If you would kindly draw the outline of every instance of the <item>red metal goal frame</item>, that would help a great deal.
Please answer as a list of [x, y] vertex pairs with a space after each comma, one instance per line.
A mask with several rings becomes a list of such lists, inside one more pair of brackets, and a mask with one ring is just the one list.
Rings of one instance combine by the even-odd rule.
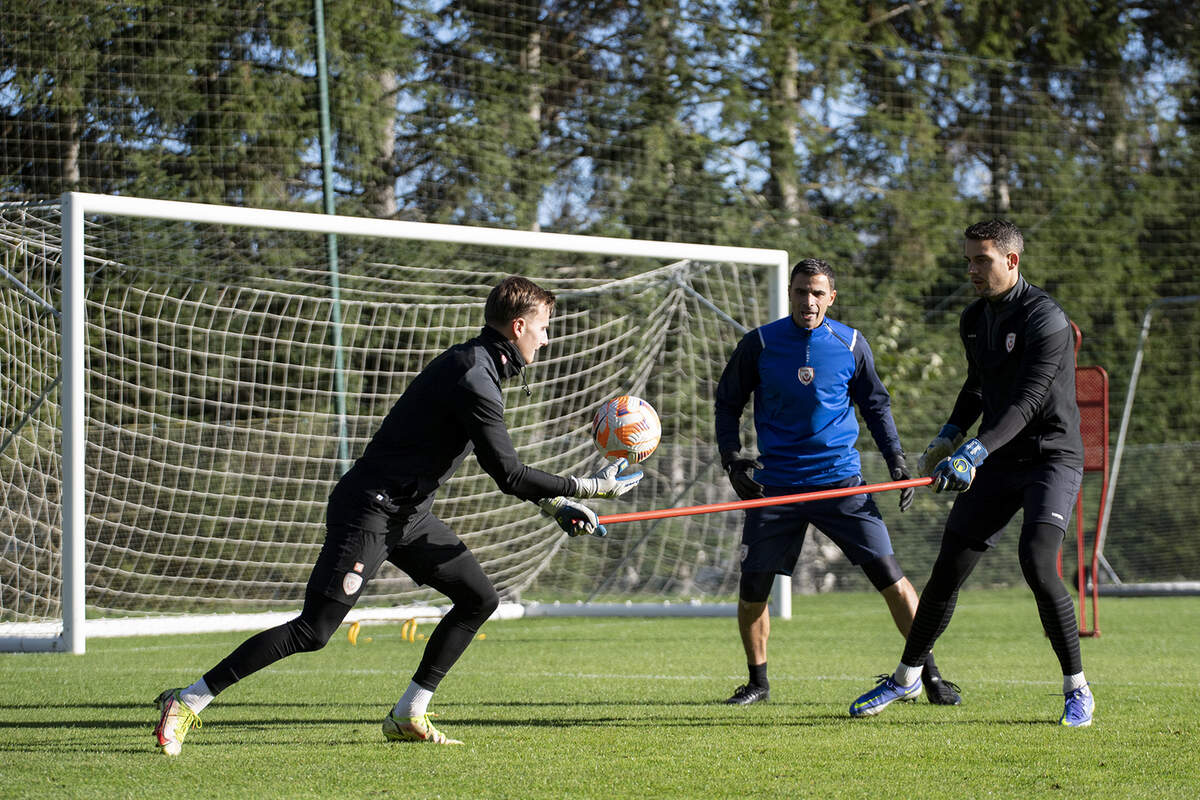
[[[1080, 427], [1084, 450], [1084, 472], [1102, 472], [1096, 530], [1092, 538], [1090, 568], [1085, 568], [1085, 550], [1086, 540], [1083, 516], [1083, 494], [1082, 485], [1076, 502], [1077, 556], [1077, 584], [1079, 611], [1079, 635], [1084, 636], [1099, 636], [1101, 632], [1098, 623], [1098, 549], [1100, 524], [1103, 519], [1109, 484], [1109, 381], [1107, 372], [1100, 366], [1078, 366], [1077, 358], [1082, 336], [1078, 327], [1072, 322], [1075, 338], [1076, 365], [1075, 369], [1076, 397], [1080, 415]], [[1088, 625], [1086, 600], [1090, 587], [1091, 625]]]

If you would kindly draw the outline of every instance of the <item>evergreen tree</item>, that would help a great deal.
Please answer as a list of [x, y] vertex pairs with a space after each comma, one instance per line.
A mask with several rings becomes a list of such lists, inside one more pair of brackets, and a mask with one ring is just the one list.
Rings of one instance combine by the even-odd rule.
[[703, 109], [710, 98], [707, 87], [699, 78], [690, 24], [684, 25], [680, 5], [673, 0], [639, 4], [620, 17], [622, 46], [616, 56], [615, 81], [611, 91], [589, 108], [591, 128], [596, 134], [590, 156], [596, 181], [591, 200], [592, 215], [612, 232], [642, 238], [708, 242], [723, 240], [723, 219], [714, 211], [726, 205], [722, 175], [708, 167], [715, 162], [718, 150]]
[[[335, 139], [334, 157], [337, 176], [338, 213], [389, 218], [398, 215], [397, 181], [400, 176], [398, 137], [401, 124], [401, 105], [409, 99], [414, 82], [419, 79], [421, 41], [416, 34], [431, 17], [425, 3], [394, 0], [366, 0], [354, 3], [331, 3], [326, 5], [325, 32], [329, 76], [331, 125]], [[314, 40], [303, 47], [306, 52], [316, 53]]]
[[131, 133], [134, 110], [121, 93], [121, 76], [114, 76], [112, 54], [118, 40], [135, 22], [137, 13], [96, 0], [11, 0], [3, 11], [8, 24], [0, 25], [0, 93], [4, 99], [2, 116], [4, 148], [0, 148], [1, 189], [8, 197], [48, 197], [74, 188], [108, 192], [122, 185], [126, 179], [110, 144], [117, 132]]

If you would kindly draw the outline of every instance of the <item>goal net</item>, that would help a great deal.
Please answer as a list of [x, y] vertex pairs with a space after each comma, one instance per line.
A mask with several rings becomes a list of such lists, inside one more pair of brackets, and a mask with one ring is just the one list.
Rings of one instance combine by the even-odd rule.
[[1200, 547], [1196, 547], [1196, 531], [1200, 513], [1200, 419], [1200, 307], [1200, 296], [1164, 298], [1151, 304], [1145, 313], [1138, 349], [1130, 374], [1120, 429], [1113, 456], [1109, 517], [1102, 525], [1100, 588], [1105, 594], [1200, 593]]
[[[731, 500], [712, 442], [713, 388], [743, 329], [779, 316], [788, 255], [780, 251], [673, 244], [272, 212], [75, 194], [63, 205], [25, 205], [0, 208], [3, 368], [0, 372], [0, 638], [50, 633], [61, 640], [85, 610], [90, 622], [296, 610], [323, 537], [326, 498], [341, 472], [357, 456], [410, 379], [441, 350], [478, 333], [489, 288], [508, 273], [529, 276], [559, 295], [550, 344], [528, 372], [531, 397], [517, 385], [506, 386], [507, 422], [524, 463], [558, 474], [583, 474], [601, 465], [588, 431], [593, 409], [610, 396], [632, 392], [659, 410], [665, 432], [638, 491], [620, 500], [595, 502], [600, 513]], [[527, 603], [730, 600], [736, 590], [740, 514], [714, 514], [614, 526], [607, 538], [568, 539], [532, 505], [503, 495], [469, 458], [440, 494], [434, 512], [460, 533], [506, 600]], [[361, 608], [422, 606], [442, 599], [386, 563], [360, 602]]]

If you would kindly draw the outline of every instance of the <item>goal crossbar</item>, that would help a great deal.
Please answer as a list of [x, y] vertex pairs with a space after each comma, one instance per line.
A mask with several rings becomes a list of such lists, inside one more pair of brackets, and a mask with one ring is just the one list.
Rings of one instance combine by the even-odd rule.
[[[80, 214], [97, 213], [188, 222], [232, 225], [323, 234], [331, 234], [463, 244], [479, 244], [480, 228], [471, 226], [376, 219], [314, 213], [225, 206], [188, 202], [70, 192], [62, 197], [64, 215], [70, 209]], [[606, 255], [719, 262], [728, 261], [766, 266], [788, 266], [788, 254], [785, 250], [671, 242], [493, 228], [487, 228], [488, 244], [500, 247]]]

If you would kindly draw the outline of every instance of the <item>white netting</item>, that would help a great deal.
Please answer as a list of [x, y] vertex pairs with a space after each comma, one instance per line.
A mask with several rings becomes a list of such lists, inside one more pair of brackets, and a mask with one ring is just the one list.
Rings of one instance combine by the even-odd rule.
[[1116, 479], [1110, 500], [1112, 507], [1102, 554], [1115, 575], [1122, 583], [1189, 583], [1194, 588], [1200, 584], [1200, 540], [1197, 535], [1197, 522], [1200, 518], [1200, 375], [1200, 297], [1166, 299], [1153, 306], [1144, 343], [1144, 351]]
[[[560, 296], [549, 347], [529, 371], [532, 397], [515, 384], [506, 387], [507, 420], [523, 460], [553, 473], [581, 473], [600, 464], [588, 432], [595, 406], [616, 394], [633, 393], [650, 400], [664, 420], [663, 445], [644, 465], [647, 480], [625, 500], [596, 503], [600, 513], [733, 500], [713, 447], [712, 396], [718, 378], [743, 329], [769, 320], [769, 268], [731, 261], [701, 262], [510, 249], [481, 242], [458, 244], [339, 235], [336, 294], [324, 235], [222, 225], [91, 215], [86, 222], [86, 605], [90, 617], [294, 610], [322, 539], [326, 498], [343, 466], [343, 453], [356, 457], [409, 380], [440, 350], [479, 331], [485, 295], [504, 274], [527, 274]], [[0, 624], [41, 624], [61, 618], [60, 308], [62, 301], [60, 218], [57, 206], [0, 207], [0, 318], [4, 339], [0, 392]], [[525, 601], [730, 601], [735, 596], [741, 514], [725, 513], [614, 525], [608, 538], [567, 540], [530, 505], [502, 495], [471, 458], [440, 494], [436, 510], [472, 548], [506, 599]], [[1151, 337], [1105, 555], [1125, 580], [1193, 580], [1200, 573], [1190, 541], [1197, 509], [1195, 397], [1199, 346], [1195, 308], [1164, 313]], [[902, 378], [927, 360], [914, 341], [898, 339], [867, 293], [858, 305], [841, 304], [843, 318], [870, 330], [877, 359], [888, 358], [894, 409], [911, 453], [921, 446], [911, 429], [939, 415], [924, 394], [948, 396], [955, 376]], [[909, 513], [895, 514], [892, 494], [880, 497], [903, 567], [919, 583], [935, 555], [949, 500], [923, 493]], [[804, 552], [793, 586], [797, 592], [869, 587], [862, 575], [817, 534]], [[441, 600], [386, 564], [364, 598], [367, 606], [419, 605]], [[975, 585], [1020, 584], [1015, 556], [1002, 550], [979, 566]], [[888, 479], [865, 429], [859, 443], [868, 484]]]
[[0, 230], [0, 622], [55, 619], [60, 615], [61, 479], [59, 448], [61, 424], [57, 389], [59, 357], [57, 310], [59, 291], [45, 292], [45, 288], [59, 283], [59, 229], [56, 209], [10, 209]]
[[[486, 292], [506, 273], [526, 274], [559, 294], [550, 345], [530, 370], [531, 398], [516, 383], [506, 388], [509, 426], [523, 460], [550, 472], [579, 474], [601, 463], [588, 435], [591, 415], [602, 399], [628, 392], [649, 399], [664, 419], [663, 444], [650, 460], [635, 502], [597, 502], [600, 512], [731, 500], [712, 447], [712, 390], [741, 331], [723, 313], [749, 326], [767, 321], [767, 268], [733, 263], [679, 263], [338, 236], [340, 302], [333, 301], [324, 236], [116, 217], [87, 218], [86, 605], [94, 616], [265, 610], [296, 607], [323, 536], [325, 499], [341, 471], [337, 354], [344, 364], [346, 451], [356, 457], [408, 381], [441, 349], [478, 333]], [[463, 536], [507, 600], [727, 598], [735, 588], [739, 515], [714, 515], [616, 527], [608, 539], [567, 540], [532, 505], [503, 496], [471, 458], [441, 492], [435, 512]], [[58, 615], [59, 462], [57, 453], [59, 356], [54, 308], [62, 306], [57, 207], [4, 209], [8, 277], [3, 281], [5, 326], [3, 489], [3, 621], [34, 621]], [[386, 564], [363, 602], [378, 605], [422, 603], [437, 597]], [[335, 307], [341, 319], [341, 348], [334, 348]]]

